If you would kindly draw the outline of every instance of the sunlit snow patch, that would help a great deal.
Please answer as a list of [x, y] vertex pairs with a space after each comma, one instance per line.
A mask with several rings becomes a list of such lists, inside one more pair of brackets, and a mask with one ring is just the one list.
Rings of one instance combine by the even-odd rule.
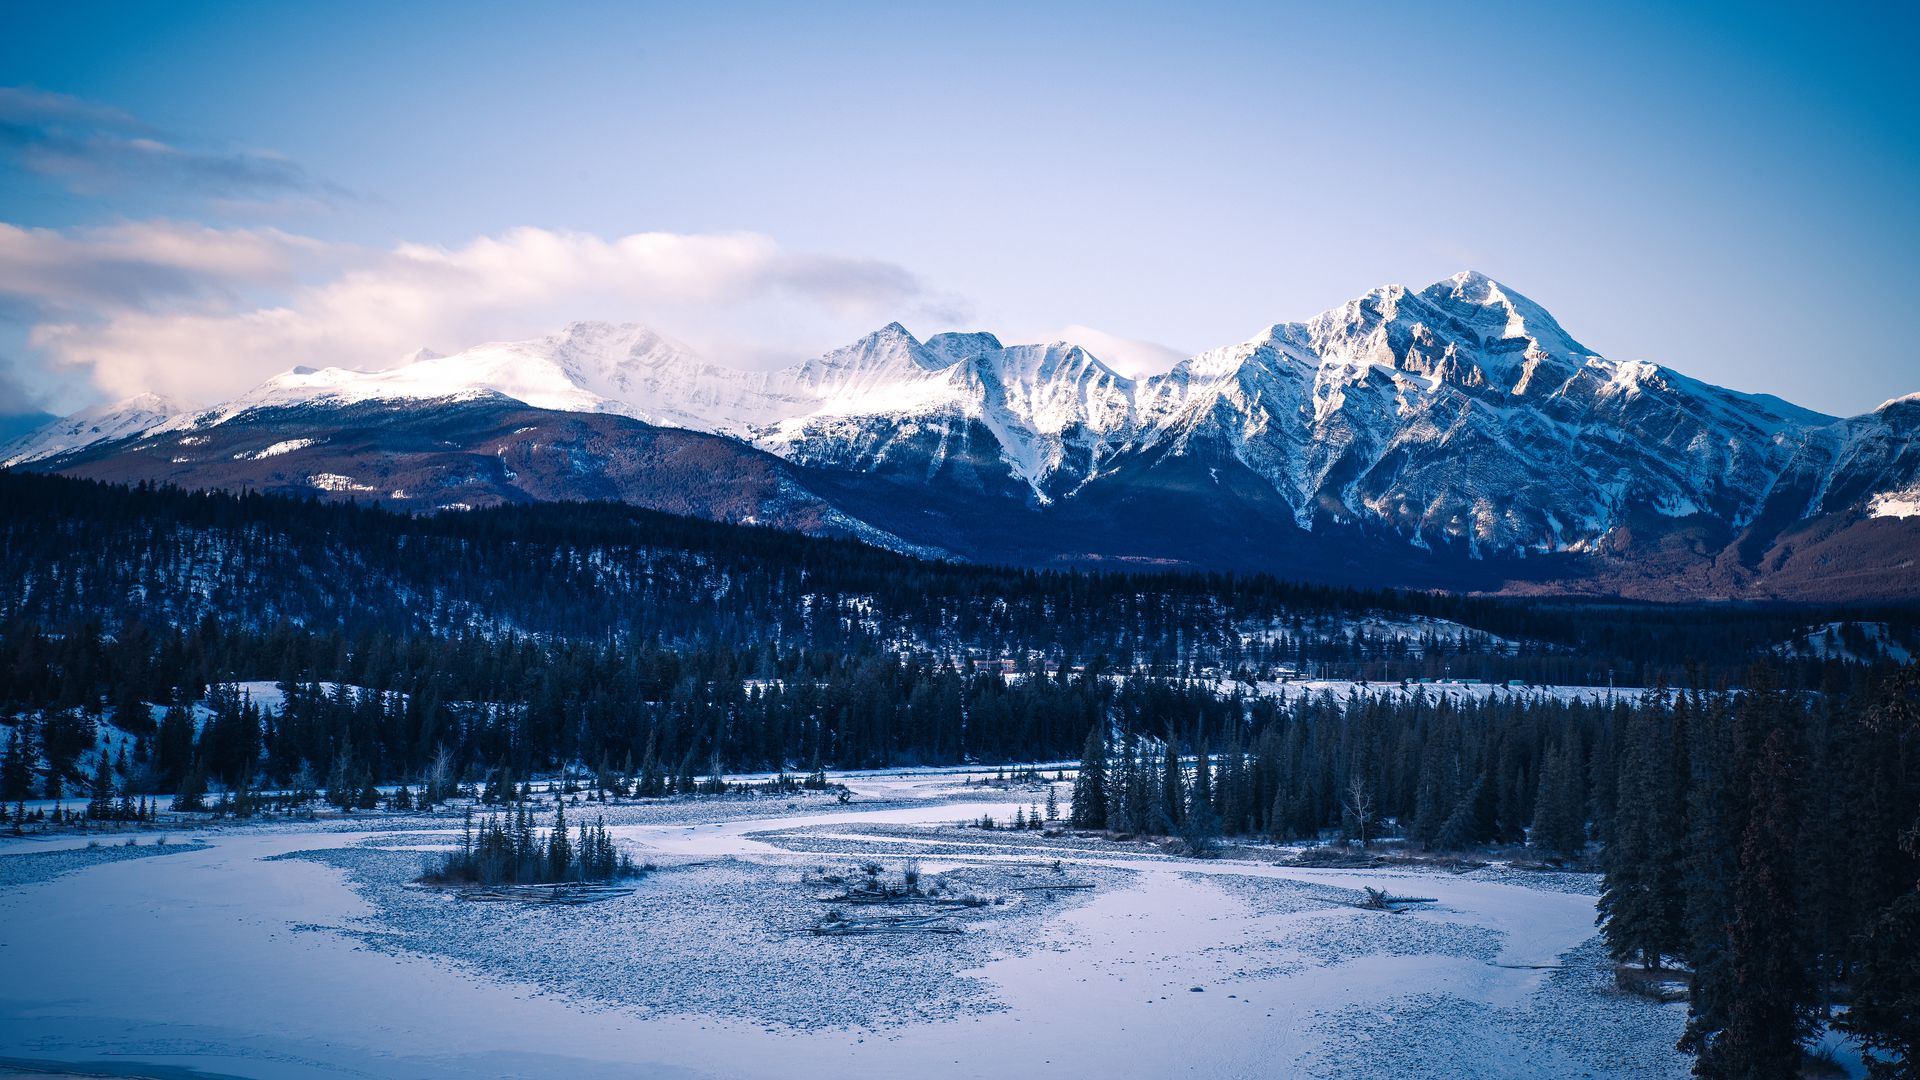
[[312, 439], [296, 439], [280, 441], [255, 451], [242, 451], [234, 455], [234, 460], [256, 460], [286, 454], [313, 445], [316, 441]]
[[1869, 516], [1902, 519], [1920, 516], [1920, 484], [1905, 489], [1883, 492], [1875, 495], [1869, 500], [1867, 507]]

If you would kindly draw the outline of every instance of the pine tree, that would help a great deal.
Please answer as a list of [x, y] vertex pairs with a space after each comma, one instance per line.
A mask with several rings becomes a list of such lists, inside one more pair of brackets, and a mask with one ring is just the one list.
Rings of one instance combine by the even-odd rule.
[[568, 836], [563, 801], [556, 800], [555, 821], [549, 844], [548, 855], [548, 879], [554, 881], [564, 881], [572, 877], [572, 868], [575, 856]]
[[1156, 809], [1156, 830], [1164, 835], [1176, 832], [1185, 817], [1186, 803], [1184, 775], [1175, 739], [1170, 731], [1166, 741], [1162, 766], [1160, 802]]
[[[1913, 755], [1920, 752], [1920, 664], [1910, 664], [1882, 682], [1867, 713], [1862, 741], [1881, 749], [1883, 758], [1905, 759], [1907, 798], [1899, 800], [1913, 817], [1897, 832], [1893, 846], [1904, 857], [1905, 889], [1866, 926], [1859, 940], [1860, 961], [1854, 976], [1851, 1006], [1839, 1025], [1857, 1036], [1862, 1046], [1876, 1053], [1865, 1056], [1871, 1080], [1907, 1080], [1920, 1062], [1920, 881], [1912, 880], [1920, 864], [1920, 788], [1920, 773]], [[1899, 790], [1899, 779], [1884, 776], [1873, 786]], [[1891, 828], [1894, 819], [1885, 815], [1868, 827]]]
[[1663, 736], [1668, 732], [1660, 706], [1637, 710], [1630, 720], [1621, 762], [1612, 837], [1603, 850], [1604, 877], [1598, 916], [1614, 960], [1624, 962], [1636, 958], [1647, 967], [1658, 968], [1665, 957], [1685, 953], [1684, 902], [1679, 886], [1684, 857], [1681, 777], [1675, 759], [1680, 749]]
[[1736, 856], [1746, 812], [1746, 785], [1737, 781], [1745, 760], [1726, 692], [1707, 695], [1704, 707], [1696, 707], [1689, 756], [1690, 773], [1686, 867], [1683, 874], [1687, 917], [1686, 958], [1694, 973], [1688, 1001], [1689, 1021], [1678, 1048], [1699, 1058], [1726, 1020], [1729, 905], [1726, 888], [1736, 871]]
[[1578, 746], [1569, 743], [1555, 750], [1542, 765], [1531, 839], [1536, 848], [1557, 857], [1569, 857], [1577, 854], [1586, 847], [1585, 803], [1580, 778]]
[[1436, 838], [1436, 845], [1444, 850], [1460, 850], [1484, 843], [1490, 836], [1491, 798], [1487, 776], [1483, 771], [1463, 794], [1441, 827]]
[[[1075, 781], [1070, 806], [1071, 823], [1076, 829], [1105, 829], [1108, 824], [1108, 786], [1106, 768], [1105, 723], [1099, 723], [1090, 729], [1085, 741], [1079, 774]], [[1054, 799], [1050, 788], [1048, 800]]]
[[1854, 981], [1851, 1007], [1837, 1025], [1853, 1034], [1874, 1054], [1865, 1056], [1869, 1075], [1874, 1080], [1904, 1080], [1913, 1076], [1914, 1065], [1920, 1062], [1920, 892], [1907, 892], [1877, 918], [1863, 939], [1863, 960]]
[[1136, 736], [1130, 731], [1124, 735], [1118, 761], [1118, 768], [1110, 785], [1109, 826], [1119, 832], [1133, 834], [1145, 831], [1144, 814], [1144, 783], [1140, 775], [1139, 745]]
[[113, 817], [114, 786], [111, 760], [104, 751], [100, 755], [95, 775], [92, 782], [91, 798], [87, 810], [88, 817], [95, 820], [107, 820]]
[[154, 755], [154, 769], [161, 784], [176, 784], [191, 765], [194, 752], [194, 725], [191, 711], [184, 707], [175, 704], [166, 711], [156, 737]]
[[1739, 846], [1736, 872], [1731, 884], [1731, 917], [1727, 930], [1725, 985], [1721, 987], [1725, 1024], [1717, 1031], [1692, 1032], [1700, 1048], [1695, 1073], [1718, 1080], [1796, 1080], [1803, 1048], [1811, 1030], [1810, 988], [1806, 961], [1799, 946], [1800, 929], [1794, 903], [1794, 839], [1797, 821], [1793, 797], [1798, 778], [1788, 733], [1776, 727], [1766, 735], [1753, 759], [1748, 799], [1749, 810]]
[[22, 801], [30, 795], [33, 776], [24, 730], [9, 731], [8, 741], [4, 759], [0, 761], [0, 801]]
[[204, 802], [208, 787], [205, 773], [197, 761], [189, 765], [178, 785], [173, 803], [173, 809], [179, 811], [200, 811], [204, 809]]
[[1188, 815], [1199, 814], [1216, 816], [1213, 769], [1203, 732], [1197, 748], [1196, 764], [1188, 799]]

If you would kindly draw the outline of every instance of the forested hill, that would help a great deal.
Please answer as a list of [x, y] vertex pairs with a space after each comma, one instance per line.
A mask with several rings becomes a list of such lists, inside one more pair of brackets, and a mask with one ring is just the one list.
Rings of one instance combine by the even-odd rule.
[[417, 516], [371, 507], [270, 496], [122, 487], [49, 476], [0, 473], [0, 626], [184, 629], [212, 620], [229, 629], [289, 628], [347, 635], [520, 638], [674, 647], [776, 647], [1078, 663], [1094, 660], [1171, 672], [1205, 666], [1256, 671], [1305, 665], [1366, 679], [1435, 675], [1455, 658], [1472, 657], [1476, 676], [1564, 682], [1650, 681], [1698, 663], [1728, 674], [1811, 624], [1869, 619], [1910, 640], [1916, 622], [1912, 610], [1822, 612], [1794, 607], [1582, 605], [1300, 585], [1265, 576], [1045, 572], [926, 561], [847, 541], [675, 516], [614, 504], [544, 504]]

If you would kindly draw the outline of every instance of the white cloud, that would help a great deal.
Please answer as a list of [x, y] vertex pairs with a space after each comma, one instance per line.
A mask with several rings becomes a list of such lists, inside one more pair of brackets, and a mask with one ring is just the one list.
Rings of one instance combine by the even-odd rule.
[[[218, 230], [150, 223], [83, 234], [19, 229], [0, 233], [0, 291], [57, 314], [36, 322], [28, 341], [47, 361], [86, 374], [98, 389], [114, 396], [152, 390], [201, 401], [217, 400], [294, 365], [382, 368], [422, 344], [446, 353], [480, 341], [536, 336], [575, 318], [644, 321], [722, 362], [757, 366], [807, 355], [897, 317], [952, 318], [908, 271], [883, 261], [788, 253], [764, 235], [643, 233], [611, 238], [525, 227], [451, 248], [407, 243], [388, 251], [347, 250], [269, 230]], [[261, 283], [280, 284], [269, 303], [256, 300]]]
[[85, 312], [180, 302], [189, 297], [232, 297], [238, 289], [290, 283], [298, 270], [344, 254], [343, 249], [272, 229], [223, 229], [158, 220], [61, 231], [42, 228], [24, 228], [0, 221], [0, 293], [39, 313]]

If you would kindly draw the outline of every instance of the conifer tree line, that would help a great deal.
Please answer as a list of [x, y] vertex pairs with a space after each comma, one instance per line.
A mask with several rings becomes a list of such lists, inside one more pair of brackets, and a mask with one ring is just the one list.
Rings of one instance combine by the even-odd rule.
[[[1646, 685], [1691, 663], [1715, 676], [1734, 677], [1757, 654], [1825, 621], [1839, 623], [1834, 649], [1873, 654], [1860, 622], [1884, 624], [1887, 638], [1920, 647], [1920, 618], [1912, 608], [1822, 610], [1748, 605], [1714, 607], [1506, 600], [1305, 585], [1258, 575], [1033, 571], [920, 560], [853, 542], [673, 516], [610, 504], [551, 504], [419, 517], [372, 507], [251, 494], [193, 493], [0, 472], [0, 627], [97, 628], [110, 635], [195, 627], [210, 618], [232, 629], [267, 631], [283, 622], [323, 636], [396, 638], [523, 637], [639, 647], [804, 647], [853, 653], [915, 647], [948, 658], [978, 656], [1051, 666], [1103, 655], [1112, 664], [1173, 676], [1202, 667], [1259, 674], [1286, 667], [1328, 676], [1383, 680], [1451, 675], [1548, 683]], [[1807, 657], [1797, 681], [1817, 682], [1827, 661]], [[1441, 630], [1421, 619], [1452, 620], [1470, 631]], [[1376, 617], [1402, 620], [1389, 630]]]
[[[379, 803], [378, 783], [417, 782], [428, 805], [483, 777], [489, 794], [535, 773], [583, 767], [601, 788], [649, 796], [696, 791], [723, 772], [804, 769], [824, 787], [824, 768], [1082, 759], [1067, 817], [1078, 827], [1177, 837], [1201, 855], [1220, 837], [1394, 839], [1441, 852], [1526, 844], [1536, 855], [1603, 866], [1602, 928], [1621, 963], [1683, 969], [1694, 983], [1686, 1046], [1709, 1077], [1772, 1076], [1837, 1003], [1870, 1046], [1912, 1061], [1920, 999], [1920, 739], [1914, 668], [1846, 660], [1875, 653], [1860, 623], [1912, 642], [1914, 611], [1601, 606], [1330, 589], [1228, 575], [1040, 572], [926, 562], [852, 543], [597, 505], [549, 505], [427, 517], [284, 498], [125, 488], [6, 473], [0, 489], [0, 801], [78, 797], [96, 817], [145, 816], [144, 797], [172, 793], [179, 808], [289, 794], [355, 810]], [[1285, 668], [1381, 682], [1442, 676], [1655, 686], [1644, 694], [1570, 700], [1512, 689], [1467, 702], [1420, 690], [1275, 700], [1250, 685]], [[591, 846], [558, 827], [541, 838], [517, 809], [480, 826], [461, 851], [463, 880], [538, 880]], [[1824, 658], [1779, 656], [1772, 647], [1828, 619], [1839, 622]], [[1474, 631], [1401, 638], [1378, 629], [1378, 617], [1457, 620]], [[83, 766], [106, 720], [131, 737]], [[273, 684], [274, 708], [257, 701], [240, 683]]]
[[1770, 687], [1762, 676], [1740, 696], [1681, 694], [1669, 709], [1638, 710], [1623, 730], [1614, 814], [1606, 836], [1602, 928], [1615, 959], [1651, 968], [1680, 964], [1692, 976], [1689, 1020], [1681, 1048], [1696, 1056], [1696, 1074], [1713, 1078], [1798, 1077], [1803, 1049], [1841, 1003], [1850, 1006], [1838, 1021], [1879, 1054], [1869, 1062], [1875, 1077], [1907, 1077], [1920, 1057], [1920, 855], [1920, 666], [1910, 665], [1846, 694], [1807, 695]]
[[[498, 768], [519, 776], [581, 766], [648, 796], [684, 789], [694, 774], [1070, 757], [1092, 719], [1145, 694], [1144, 686], [1121, 685], [1098, 666], [1020, 677], [937, 664], [924, 656], [850, 655], [804, 649], [623, 649], [615, 646], [478, 639], [349, 645], [282, 628], [272, 634], [227, 633], [210, 624], [190, 633], [108, 638], [40, 633], [0, 638], [0, 714], [15, 722], [0, 728], [0, 789], [9, 798], [57, 797], [91, 790], [82, 757], [105, 724], [130, 734], [110, 762], [115, 785], [130, 793], [178, 793], [191, 806], [213, 786], [309, 791], [344, 809], [372, 805], [374, 785], [424, 777], [436, 768], [470, 782]], [[269, 680], [272, 708], [222, 676], [234, 671], [301, 673]], [[127, 655], [136, 640], [151, 650], [143, 660]], [[1185, 696], [1209, 696], [1196, 684]]]
[[620, 852], [601, 819], [591, 825], [581, 822], [574, 834], [569, 832], [564, 802], [557, 801], [552, 828], [543, 832], [536, 829], [531, 805], [523, 802], [505, 815], [489, 814], [477, 822], [470, 808], [463, 825], [461, 844], [423, 878], [437, 884], [472, 884], [487, 885], [580, 882], [602, 882], [634, 876], [640, 871], [630, 857]]
[[1717, 1078], [1799, 1077], [1804, 1048], [1833, 1017], [1879, 1052], [1875, 1076], [1899, 1077], [1920, 1052], [1920, 751], [1920, 663], [1809, 690], [1779, 687], [1776, 670], [1754, 668], [1743, 690], [1653, 690], [1606, 704], [1521, 702], [1491, 705], [1323, 699], [1281, 708], [1255, 701], [1245, 727], [1216, 727], [1207, 714], [1157, 734], [1098, 726], [1088, 732], [1068, 817], [1076, 827], [1179, 837], [1197, 854], [1221, 834], [1279, 839], [1339, 836], [1364, 844], [1387, 835], [1428, 851], [1462, 851], [1522, 843], [1547, 859], [1592, 859], [1605, 871], [1599, 922], [1615, 960], [1648, 971], [1676, 968], [1691, 981], [1689, 1022], [1681, 1048], [1695, 1056], [1698, 1075]]

